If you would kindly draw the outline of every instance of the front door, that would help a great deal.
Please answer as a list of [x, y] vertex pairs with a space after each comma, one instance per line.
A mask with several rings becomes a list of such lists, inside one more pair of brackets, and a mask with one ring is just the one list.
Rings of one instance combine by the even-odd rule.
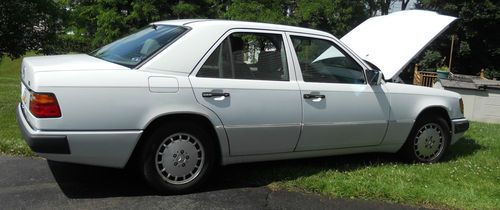
[[301, 98], [303, 106], [303, 128], [296, 151], [343, 148], [369, 146], [380, 144], [385, 134], [389, 116], [389, 105], [388, 100], [383, 90], [383, 85], [367, 85], [363, 68], [343, 49], [327, 38], [296, 35], [291, 35], [290, 39], [295, 50], [296, 66], [300, 68], [297, 72], [299, 79], [299, 85], [301, 92]]
[[284, 34], [280, 32], [275, 32], [248, 30], [235, 30], [230, 33], [216, 45], [216, 49], [212, 49], [208, 57], [201, 61], [201, 66], [190, 77], [195, 96], [199, 103], [215, 112], [222, 121], [228, 137], [231, 155], [246, 155], [276, 153], [293, 151], [300, 135], [301, 112], [300, 95], [299, 88], [294, 75], [289, 73], [288, 67], [291, 63], [290, 51], [283, 42]]

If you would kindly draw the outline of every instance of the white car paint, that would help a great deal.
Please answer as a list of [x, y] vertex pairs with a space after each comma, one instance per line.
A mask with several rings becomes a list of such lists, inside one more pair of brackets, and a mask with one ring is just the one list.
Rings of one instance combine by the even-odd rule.
[[[396, 152], [404, 143], [418, 115], [425, 109], [431, 107], [445, 107], [450, 119], [462, 119], [464, 115], [460, 111], [458, 94], [430, 88], [380, 82], [379, 84], [325, 84], [304, 82], [289, 38], [289, 34], [321, 38], [337, 44], [349, 54], [366, 72], [370, 68], [343, 43], [326, 32], [303, 28], [270, 24], [216, 20], [177, 20], [157, 22], [153, 24], [178, 25], [190, 29], [187, 33], [145, 62], [133, 69], [118, 65], [86, 55], [72, 55], [33, 57], [24, 58], [22, 66], [23, 88], [35, 92], [48, 92], [56, 94], [63, 116], [59, 118], [36, 118], [29, 112], [27, 103], [22, 103], [19, 108], [21, 126], [27, 128], [27, 133], [32, 136], [66, 135], [72, 154], [58, 154], [38, 153], [43, 157], [53, 160], [113, 167], [124, 167], [137, 143], [141, 140], [141, 134], [155, 119], [174, 114], [195, 114], [207, 118], [213, 126], [218, 140], [222, 164], [365, 152]], [[196, 73], [211, 53], [226, 36], [237, 31], [281, 34], [287, 42], [286, 50], [290, 81], [270, 81], [205, 78], [196, 77]], [[230, 97], [202, 98], [202, 92], [217, 90], [232, 92]], [[302, 94], [315, 91], [323, 93], [328, 97], [323, 100], [304, 101]], [[345, 135], [337, 142], [326, 142], [324, 137], [337, 136], [337, 134]], [[454, 142], [464, 133], [453, 133]]]
[[455, 17], [441, 15], [435, 12], [418, 10], [410, 10], [406, 11], [395, 12], [388, 15], [374, 17], [367, 20], [352, 30], [340, 40], [347, 45], [362, 58], [374, 64], [382, 70], [386, 79], [391, 79], [397, 77], [404, 67], [428, 45], [436, 37], [447, 28], [448, 25], [456, 19]]

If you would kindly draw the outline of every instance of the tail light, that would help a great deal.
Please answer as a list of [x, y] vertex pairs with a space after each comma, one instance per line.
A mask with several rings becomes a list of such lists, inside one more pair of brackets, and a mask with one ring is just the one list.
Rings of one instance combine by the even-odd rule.
[[56, 98], [54, 94], [50, 93], [32, 93], [30, 99], [29, 109], [30, 111], [35, 117], [40, 118], [54, 118], [61, 117], [61, 112]]
[[460, 110], [463, 115], [464, 113], [464, 105], [463, 100], [461, 97], [459, 101], [460, 106]]

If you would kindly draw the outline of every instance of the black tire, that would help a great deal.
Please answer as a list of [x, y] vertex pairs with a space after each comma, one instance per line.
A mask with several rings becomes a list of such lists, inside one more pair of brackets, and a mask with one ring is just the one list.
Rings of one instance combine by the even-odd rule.
[[434, 163], [439, 161], [443, 156], [447, 150], [450, 143], [451, 135], [449, 125], [443, 117], [437, 116], [427, 115], [419, 118], [415, 123], [412, 130], [400, 151], [400, 154], [409, 161], [415, 163]]
[[[208, 178], [215, 163], [215, 151], [214, 142], [210, 134], [203, 127], [187, 122], [166, 123], [154, 131], [147, 140], [146, 144], [142, 147], [140, 165], [140, 171], [148, 184], [162, 194], [182, 194], [191, 192], [202, 186]], [[190, 170], [185, 168], [180, 169], [180, 165], [190, 167], [195, 163], [194, 169], [198, 173], [186, 177], [169, 175], [168, 171], [183, 170]], [[201, 152], [202, 156], [202, 163], [198, 165], [197, 157]], [[185, 153], [183, 147], [180, 142], [187, 148]], [[193, 148], [195, 152], [188, 154], [188, 150], [193, 152]], [[165, 154], [173, 154], [171, 158]], [[166, 147], [167, 143], [172, 147]], [[175, 146], [173, 142], [178, 142]], [[195, 147], [198, 145], [201, 149]], [[182, 159], [180, 151], [182, 151]], [[171, 166], [170, 161], [173, 161]], [[173, 150], [177, 152], [170, 152]], [[179, 183], [184, 181], [186, 183]], [[197, 142], [197, 144], [191, 142]], [[179, 181], [178, 179], [184, 179]]]

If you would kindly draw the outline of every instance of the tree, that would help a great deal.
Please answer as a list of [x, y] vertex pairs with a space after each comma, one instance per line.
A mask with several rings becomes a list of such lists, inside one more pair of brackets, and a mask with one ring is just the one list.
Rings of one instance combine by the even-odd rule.
[[7, 55], [13, 58], [24, 55], [28, 51], [39, 51], [43, 53], [50, 53], [51, 48], [45, 48], [44, 46], [50, 43], [54, 43], [56, 38], [57, 33], [61, 28], [61, 18], [63, 11], [60, 5], [51, 0], [2, 0], [0, 3], [0, 57]]
[[231, 19], [275, 23], [294, 25], [313, 28], [331, 32], [336, 35], [341, 36], [366, 19], [368, 14], [364, 3], [359, 1], [325, 0], [285, 0], [265, 1], [267, 0], [254, 1], [234, 0], [228, 7], [228, 11], [224, 14], [224, 18]]
[[[19, 14], [30, 14], [29, 10], [37, 11], [31, 5], [38, 7], [51, 6], [50, 12], [57, 11], [57, 16], [45, 12], [40, 14], [38, 20], [33, 16], [27, 16], [26, 21], [32, 21], [25, 25], [31, 26], [52, 24], [58, 27], [48, 27], [51, 37], [36, 34], [36, 38], [40, 38], [36, 45], [32, 43], [27, 43], [25, 49], [42, 49], [53, 53], [80, 52], [88, 52], [140, 28], [151, 22], [166, 19], [193, 18], [216, 18], [286, 24], [308, 27], [328, 31], [336, 35], [341, 36], [370, 16], [364, 1], [320, 0], [257, 0], [253, 1], [241, 0], [109, 0], [57, 0], [57, 4], [52, 0], [26, 0], [17, 2], [13, 0], [2, 1], [3, 8], [18, 8], [24, 5], [27, 9]], [[9, 12], [3, 12], [1, 17], [16, 18], [10, 16]], [[25, 39], [26, 42], [34, 40], [34, 35]], [[19, 51], [16, 55], [21, 55], [26, 51]], [[11, 38], [6, 38], [1, 41], [9, 40], [12, 45]], [[376, 0], [378, 6], [382, 1]], [[2, 29], [2, 31], [12, 31], [9, 29]]]
[[[90, 0], [67, 0], [66, 6], [70, 12], [70, 18], [66, 25], [66, 34], [61, 34], [70, 41], [83, 42], [87, 44], [87, 47], [83, 49], [70, 49], [79, 52], [84, 52], [106, 44], [116, 39], [133, 30], [137, 29], [139, 24], [145, 24], [146, 20], [153, 20], [158, 19], [154, 6], [151, 1], [141, 1], [133, 2], [117, 0], [108, 0], [104, 1]], [[76, 43], [78, 47], [81, 44]]]
[[363, 2], [359, 1], [327, 0], [298, 0], [297, 8], [295, 14], [298, 21], [297, 21], [300, 26], [309, 27], [327, 31], [337, 36], [342, 36], [369, 17]]
[[389, 14], [389, 9], [393, 0], [379, 0], [377, 1], [380, 6], [381, 13], [382, 15], [386, 15]]
[[[370, 16], [374, 16], [378, 14], [377, 13], [379, 10], [381, 15], [385, 15], [389, 14], [389, 10], [391, 6], [392, 3], [399, 0], [364, 0], [365, 4]], [[410, 1], [408, 0], [400, 0], [402, 1]]]
[[208, 14], [207, 12], [208, 17], [215, 18], [223, 18], [229, 7], [232, 1], [230, 0], [206, 0], [208, 5], [208, 10], [207, 8]]
[[288, 8], [287, 1], [279, 0], [272, 1], [262, 0], [253, 1], [239, 0], [234, 0], [228, 7], [227, 12], [223, 16], [224, 18], [234, 20], [238, 20], [251, 21], [273, 23], [290, 24], [294, 24], [294, 19], [290, 18], [287, 14], [286, 8]]
[[176, 4], [171, 7], [173, 15], [178, 19], [185, 18], [191, 18], [195, 17], [200, 16], [201, 12], [200, 9], [201, 9], [199, 4], [192, 3], [182, 0], [181, 0]]
[[365, 4], [367, 9], [368, 9], [368, 13], [370, 17], [372, 17], [376, 15], [378, 10], [379, 10], [379, 6], [376, 1], [377, 0], [365, 0]]
[[217, 8], [211, 8], [212, 4], [219, 2], [216, 0], [205, 0], [201, 1], [191, 0], [177, 0], [173, 1], [157, 0], [63, 0], [64, 4], [69, 12], [69, 19], [66, 24], [65, 33], [58, 36], [65, 44], [61, 51], [66, 51], [87, 52], [111, 42], [152, 22], [167, 19], [196, 18], [215, 18], [214, 14], [218, 14]]
[[453, 65], [451, 70], [457, 73], [472, 74], [476, 74], [482, 69], [486, 69], [500, 71], [500, 2], [487, 0], [455, 0], [451, 1], [429, 0], [421, 0], [416, 3], [417, 8], [424, 9], [433, 10], [443, 14], [458, 17], [458, 19], [448, 31], [447, 35], [443, 37], [431, 48], [440, 52], [444, 55], [448, 55], [450, 47], [450, 36], [455, 34], [456, 38], [455, 52], [453, 56]]
[[406, 10], [410, 1], [411, 0], [364, 0], [367, 9], [370, 16], [374, 16], [378, 14], [379, 10], [381, 15], [385, 15], [389, 14], [389, 10], [394, 3], [397, 2], [401, 2], [401, 10]]
[[411, 0], [400, 0], [401, 2], [401, 10], [406, 10], [407, 6], [410, 1]]

